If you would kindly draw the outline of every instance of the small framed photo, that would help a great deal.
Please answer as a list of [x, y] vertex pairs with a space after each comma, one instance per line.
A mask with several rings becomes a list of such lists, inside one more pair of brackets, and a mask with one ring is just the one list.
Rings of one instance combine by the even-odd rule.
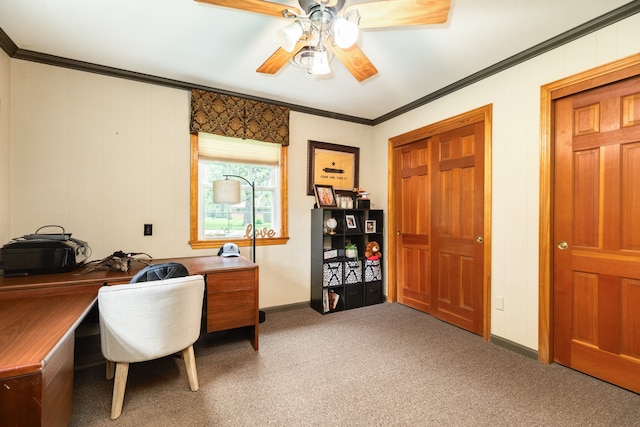
[[357, 229], [358, 227], [355, 216], [353, 215], [345, 215], [345, 222], [348, 229]]
[[316, 201], [318, 208], [333, 207], [337, 207], [337, 203], [335, 193], [332, 185], [320, 185], [316, 184], [314, 187]]
[[365, 223], [365, 233], [375, 233], [376, 231], [376, 220], [366, 220]]

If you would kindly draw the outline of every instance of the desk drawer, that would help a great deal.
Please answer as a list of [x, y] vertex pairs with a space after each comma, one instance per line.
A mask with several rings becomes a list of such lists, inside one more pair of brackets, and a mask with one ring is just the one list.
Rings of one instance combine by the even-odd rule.
[[216, 273], [211, 273], [207, 274], [207, 294], [219, 293], [243, 290], [254, 291], [255, 289], [256, 277], [255, 279], [256, 270]]
[[207, 306], [207, 332], [212, 332], [247, 326], [251, 326], [257, 324], [257, 311], [254, 294], [250, 292], [238, 291], [221, 293], [209, 295]]
[[242, 271], [207, 274], [207, 295], [206, 316], [207, 332], [212, 332], [247, 326], [257, 325], [258, 319], [258, 298], [256, 270]]

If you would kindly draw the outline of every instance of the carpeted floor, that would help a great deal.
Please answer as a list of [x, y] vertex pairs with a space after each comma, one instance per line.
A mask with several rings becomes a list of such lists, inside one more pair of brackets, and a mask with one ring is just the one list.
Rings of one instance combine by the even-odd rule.
[[131, 366], [122, 416], [114, 422], [109, 419], [112, 381], [104, 380], [104, 364], [76, 370], [73, 426], [473, 426], [640, 426], [640, 395], [628, 391], [555, 364], [545, 365], [485, 341], [481, 338], [402, 305], [386, 303], [323, 316], [308, 308], [270, 313], [260, 327], [260, 350], [255, 352], [248, 341], [237, 331], [202, 336], [195, 349], [200, 383], [200, 391], [190, 392], [182, 360], [173, 357]]

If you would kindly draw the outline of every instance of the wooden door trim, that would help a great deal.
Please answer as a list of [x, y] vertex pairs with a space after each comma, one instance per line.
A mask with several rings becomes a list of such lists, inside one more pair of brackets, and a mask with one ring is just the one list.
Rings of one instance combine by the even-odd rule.
[[395, 173], [394, 150], [402, 146], [451, 130], [482, 121], [484, 122], [484, 213], [484, 253], [483, 302], [484, 308], [483, 331], [483, 337], [487, 342], [490, 338], [491, 324], [491, 231], [492, 187], [491, 183], [492, 173], [491, 163], [492, 153], [492, 104], [484, 106], [418, 129], [390, 138], [388, 144], [388, 232], [387, 299], [391, 302], [397, 302], [397, 284], [396, 280], [397, 268], [397, 251], [395, 233], [397, 220], [393, 203], [395, 199]]
[[552, 281], [553, 273], [553, 245], [552, 236], [553, 225], [552, 221], [553, 173], [553, 160], [554, 142], [552, 137], [553, 133], [553, 121], [554, 101], [560, 98], [635, 76], [640, 74], [640, 54], [636, 54], [545, 85], [541, 87], [540, 104], [540, 138], [539, 241], [539, 270], [538, 357], [540, 362], [549, 364], [553, 362], [553, 285]]

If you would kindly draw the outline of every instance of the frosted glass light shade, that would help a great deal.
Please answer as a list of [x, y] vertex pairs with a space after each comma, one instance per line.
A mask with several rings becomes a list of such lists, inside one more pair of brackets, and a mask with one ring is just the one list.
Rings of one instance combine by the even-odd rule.
[[331, 70], [329, 64], [328, 56], [326, 48], [322, 47], [322, 49], [315, 51], [313, 57], [313, 62], [311, 72], [311, 74], [320, 75], [328, 74]]
[[295, 48], [296, 44], [301, 37], [303, 33], [303, 29], [301, 21], [295, 21], [286, 27], [279, 30], [278, 35], [281, 45], [282, 49], [288, 52], [292, 52]]
[[334, 40], [335, 40], [337, 46], [344, 49], [351, 47], [356, 41], [358, 37], [358, 28], [356, 24], [344, 18], [337, 18], [333, 23]]
[[213, 202], [217, 204], [235, 204], [241, 201], [240, 181], [224, 179], [226, 180], [221, 180], [213, 181], [212, 185], [213, 193]]

